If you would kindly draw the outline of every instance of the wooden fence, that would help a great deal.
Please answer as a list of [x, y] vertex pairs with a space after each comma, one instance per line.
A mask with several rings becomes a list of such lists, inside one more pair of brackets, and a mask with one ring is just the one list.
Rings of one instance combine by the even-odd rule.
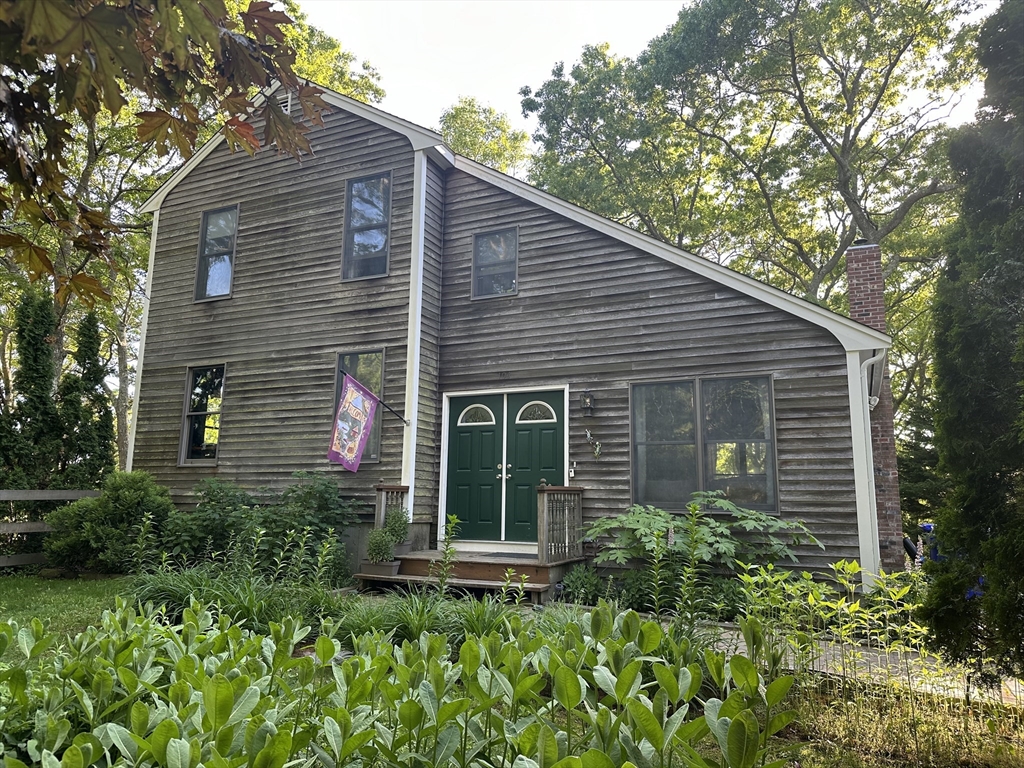
[[538, 497], [538, 561], [542, 565], [582, 559], [583, 555], [582, 528], [582, 488], [561, 486], [539, 485], [537, 489]]
[[[73, 501], [84, 498], [100, 496], [100, 491], [60, 490], [46, 490], [42, 491], [24, 490], [0, 490], [0, 502], [31, 501]], [[0, 534], [12, 534], [45, 533], [51, 530], [50, 526], [42, 521], [24, 521], [14, 522], [0, 521]], [[0, 555], [0, 567], [14, 567], [45, 563], [46, 559], [44, 552], [34, 552], [12, 555]]]

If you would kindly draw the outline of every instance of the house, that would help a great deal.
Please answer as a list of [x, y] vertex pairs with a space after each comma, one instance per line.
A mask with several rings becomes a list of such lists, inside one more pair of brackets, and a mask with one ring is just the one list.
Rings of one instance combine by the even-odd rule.
[[[143, 208], [154, 216], [129, 467], [149, 471], [184, 506], [201, 478], [216, 477], [246, 486], [285, 486], [296, 469], [332, 471], [347, 494], [406, 503], [422, 546], [435, 542], [449, 513], [463, 520], [457, 545], [464, 551], [527, 556], [579, 548], [570, 521], [619, 513], [635, 502], [679, 510], [695, 490], [721, 490], [739, 504], [803, 520], [826, 547], [801, 551], [804, 566], [821, 567], [841, 558], [857, 558], [870, 571], [903, 563], [894, 470], [883, 463], [892, 452], [891, 395], [886, 425], [886, 337], [877, 246], [851, 249], [851, 305], [862, 324], [633, 231], [451, 152], [439, 135], [360, 102], [327, 92], [333, 111], [308, 136], [315, 154], [301, 162], [272, 152], [232, 154], [222, 139], [211, 140], [153, 195]], [[379, 408], [369, 446], [357, 474], [330, 464], [326, 455], [343, 371], [376, 391], [401, 417]]]

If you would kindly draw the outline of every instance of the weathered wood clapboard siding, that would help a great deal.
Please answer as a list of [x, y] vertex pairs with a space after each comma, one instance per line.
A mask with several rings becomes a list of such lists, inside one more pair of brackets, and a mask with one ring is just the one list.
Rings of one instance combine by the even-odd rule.
[[417, 522], [434, 523], [437, 512], [441, 411], [438, 391], [439, 371], [439, 348], [441, 304], [443, 207], [444, 203], [444, 172], [433, 162], [427, 161], [425, 198], [426, 202], [425, 219], [422, 300], [420, 364], [419, 414], [417, 430], [416, 471], [414, 511]]
[[[814, 568], [841, 557], [858, 557], [852, 446], [844, 348], [819, 327], [631, 247], [459, 171], [449, 171], [446, 185], [440, 358], [442, 391], [570, 385], [570, 461], [577, 462], [574, 483], [584, 487], [585, 519], [621, 512], [630, 504], [629, 383], [728, 374], [773, 374], [781, 514], [804, 520], [826, 546], [825, 554], [814, 548], [803, 551], [803, 563]], [[519, 226], [519, 294], [514, 297], [470, 301], [472, 234], [509, 226]], [[595, 415], [585, 418], [579, 407], [579, 393], [588, 387], [596, 397]], [[587, 428], [604, 447], [597, 460], [584, 436]]]
[[[400, 482], [403, 430], [399, 420], [384, 412], [381, 461], [354, 474], [328, 464], [326, 453], [333, 416], [337, 352], [385, 348], [385, 401], [399, 407], [404, 403], [413, 191], [413, 152], [406, 138], [344, 111], [336, 111], [308, 135], [316, 155], [301, 162], [266, 150], [251, 160], [219, 146], [172, 191], [161, 208], [139, 406], [134, 467], [154, 473], [158, 482], [170, 486], [176, 502], [186, 504], [197, 481], [213, 476], [250, 487], [287, 485], [296, 470], [331, 470], [347, 492], [370, 500], [374, 484]], [[343, 284], [341, 277], [346, 180], [388, 170], [392, 172], [392, 211], [389, 276]], [[219, 458], [217, 467], [177, 467], [188, 366], [226, 363]], [[192, 303], [202, 211], [238, 202], [240, 206], [232, 297], [210, 302]]]

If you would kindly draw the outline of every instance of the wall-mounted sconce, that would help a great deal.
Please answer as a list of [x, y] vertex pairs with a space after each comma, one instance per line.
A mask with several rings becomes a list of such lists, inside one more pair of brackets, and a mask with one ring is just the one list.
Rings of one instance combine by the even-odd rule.
[[586, 416], [592, 416], [595, 402], [594, 395], [587, 389], [580, 394], [580, 406]]

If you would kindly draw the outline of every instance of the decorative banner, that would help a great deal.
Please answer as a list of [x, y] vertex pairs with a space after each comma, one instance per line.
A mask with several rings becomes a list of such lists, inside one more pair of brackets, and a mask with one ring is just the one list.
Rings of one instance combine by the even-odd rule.
[[345, 374], [342, 387], [340, 400], [332, 434], [328, 457], [333, 462], [339, 463], [347, 470], [357, 473], [363, 452], [369, 437], [379, 399], [370, 391], [349, 375]]

